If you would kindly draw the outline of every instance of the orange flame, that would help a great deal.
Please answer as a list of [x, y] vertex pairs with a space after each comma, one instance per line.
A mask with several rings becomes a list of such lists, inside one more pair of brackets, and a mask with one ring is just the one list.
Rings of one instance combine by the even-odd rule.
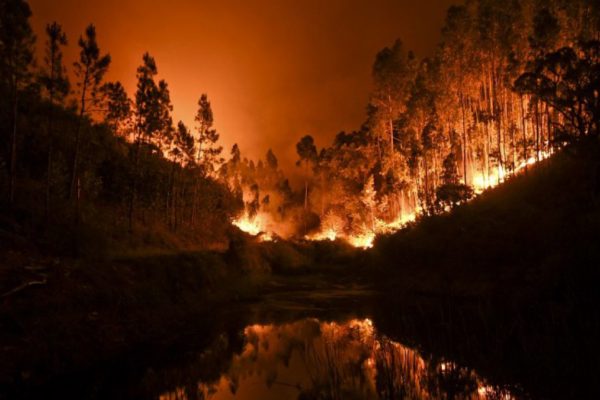
[[553, 152], [551, 151], [540, 151], [537, 157], [533, 156], [515, 166], [514, 171], [511, 173], [506, 171], [504, 167], [501, 166], [497, 166], [491, 169], [487, 177], [482, 171], [474, 175], [472, 183], [473, 188], [476, 194], [480, 194], [485, 190], [496, 186], [503, 182], [508, 176], [518, 174], [527, 167], [530, 166], [551, 156]]
[[[354, 247], [364, 249], [372, 248], [377, 235], [391, 234], [402, 229], [409, 223], [414, 221], [423, 212], [418, 206], [414, 211], [407, 213], [402, 213], [394, 220], [389, 222], [373, 217], [373, 222], [368, 226], [364, 225], [354, 230], [350, 233], [344, 229], [344, 223], [342, 219], [330, 212], [323, 217], [321, 231], [304, 236], [304, 239], [311, 241], [331, 241], [342, 240]], [[539, 155], [531, 157], [517, 165], [512, 171], [507, 171], [503, 166], [494, 166], [487, 175], [481, 170], [473, 176], [471, 184], [477, 196], [485, 190], [497, 186], [510, 176], [514, 176], [522, 172], [525, 168], [549, 157], [553, 153], [540, 151]], [[277, 237], [285, 237], [290, 236], [278, 231], [280, 224], [270, 222], [272, 220], [268, 213], [260, 212], [252, 218], [246, 213], [232, 222], [243, 231], [258, 237], [260, 241], [270, 241]], [[272, 233], [277, 231], [278, 235]]]
[[246, 212], [242, 216], [232, 221], [233, 226], [234, 225], [244, 232], [257, 237], [261, 241], [273, 241], [273, 234], [267, 230], [267, 218], [260, 214], [250, 217]]
[[391, 222], [386, 222], [376, 218], [372, 228], [363, 227], [362, 232], [349, 235], [333, 227], [330, 227], [313, 234], [305, 236], [305, 240], [316, 241], [321, 241], [325, 240], [334, 241], [338, 239], [342, 240], [354, 247], [365, 249], [372, 248], [377, 235], [392, 233], [401, 229], [411, 222], [415, 220], [417, 213], [413, 212], [414, 213], [402, 214], [395, 220]]

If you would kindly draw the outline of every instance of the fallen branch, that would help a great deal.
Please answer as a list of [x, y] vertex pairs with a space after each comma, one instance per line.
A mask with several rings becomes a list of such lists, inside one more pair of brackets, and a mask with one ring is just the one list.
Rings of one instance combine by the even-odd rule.
[[3, 294], [0, 297], [4, 298], [10, 296], [19, 292], [29, 287], [34, 286], [43, 285], [47, 284], [47, 279], [44, 278], [43, 280], [31, 281], [25, 283]]

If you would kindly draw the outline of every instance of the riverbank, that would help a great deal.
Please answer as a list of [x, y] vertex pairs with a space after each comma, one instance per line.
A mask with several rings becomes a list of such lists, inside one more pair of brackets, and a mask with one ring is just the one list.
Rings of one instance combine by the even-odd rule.
[[214, 315], [263, 299], [268, 294], [296, 292], [303, 294], [319, 287], [325, 291], [335, 283], [349, 283], [355, 279], [341, 273], [350, 257], [359, 251], [332, 243], [306, 243], [295, 244], [284, 242], [259, 243], [253, 238], [241, 232], [231, 231], [229, 249], [224, 252], [163, 252], [146, 255], [76, 259], [45, 255], [28, 242], [2, 249], [0, 272], [0, 356], [0, 398], [24, 398], [49, 384], [80, 371], [90, 370], [141, 351], [135, 349], [162, 348], [179, 342], [191, 331], [202, 332], [199, 337], [213, 337], [220, 328]]

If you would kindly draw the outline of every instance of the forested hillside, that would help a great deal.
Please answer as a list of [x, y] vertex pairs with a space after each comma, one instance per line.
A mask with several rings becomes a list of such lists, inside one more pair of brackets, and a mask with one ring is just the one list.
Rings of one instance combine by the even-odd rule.
[[[276, 155], [268, 149], [265, 160], [249, 161], [236, 144], [225, 161], [208, 95], [199, 93], [194, 128], [174, 120], [169, 85], [159, 74], [160, 62], [147, 53], [140, 56], [135, 93], [127, 93], [121, 83], [104, 80], [111, 63], [110, 50], [102, 48], [101, 36], [91, 24], [79, 38], [67, 38], [59, 22], [48, 23], [44, 37], [35, 38], [30, 25], [31, 10], [25, 0], [2, 0], [0, 23], [0, 85], [1, 97], [0, 190], [2, 205], [2, 235], [32, 236], [51, 249], [77, 254], [109, 242], [123, 249], [147, 246], [178, 248], [226, 247], [231, 222], [254, 235], [263, 232], [264, 241], [275, 238], [344, 239], [356, 246], [369, 247], [377, 234], [390, 232], [421, 215], [440, 214], [524, 170], [572, 142], [598, 134], [600, 71], [600, 12], [598, 2], [589, 0], [539, 2], [534, 0], [471, 0], [449, 9], [436, 53], [424, 59], [405, 48], [400, 40], [378, 52], [372, 70], [374, 87], [363, 126], [351, 133], [340, 132], [330, 146], [319, 149], [309, 134], [296, 144], [302, 184], [294, 189], [279, 166]], [[80, 55], [75, 61], [63, 58], [64, 46], [76, 46]], [[44, 48], [43, 57], [34, 58], [36, 48]]]

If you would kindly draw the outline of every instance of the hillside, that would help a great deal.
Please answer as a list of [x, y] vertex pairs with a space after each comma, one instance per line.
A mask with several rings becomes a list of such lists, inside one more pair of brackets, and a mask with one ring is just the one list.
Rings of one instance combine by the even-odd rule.
[[424, 218], [405, 230], [378, 240], [369, 261], [377, 277], [377, 286], [388, 287], [380, 302], [380, 318], [374, 320], [405, 342], [418, 343], [423, 349], [460, 361], [504, 382], [520, 382], [534, 398], [586, 398], [599, 390], [590, 383], [598, 373], [597, 358], [600, 353], [596, 338], [600, 335], [599, 293], [600, 271], [600, 147], [596, 138], [566, 149], [529, 170], [446, 215]]

